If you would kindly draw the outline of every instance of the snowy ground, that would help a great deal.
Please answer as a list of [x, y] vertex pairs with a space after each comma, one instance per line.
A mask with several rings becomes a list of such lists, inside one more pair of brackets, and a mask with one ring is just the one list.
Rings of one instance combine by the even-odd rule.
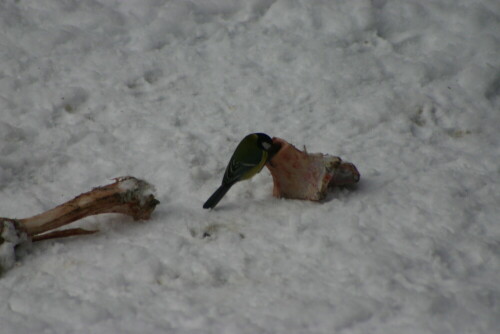
[[[120, 175], [134, 175], [155, 184], [160, 203], [151, 220], [141, 224], [115, 214], [86, 219], [80, 225], [101, 229], [97, 235], [36, 243], [31, 253], [0, 278], [0, 325], [2, 333], [485, 333], [500, 332], [500, 4], [497, 0], [332, 0], [328, 1], [242, 0], [169, 1], [155, 0], [0, 0], [0, 216], [23, 218], [39, 213]], [[283, 138], [310, 151], [334, 154], [356, 164], [363, 178], [356, 190], [335, 190], [323, 204], [272, 198], [272, 179], [267, 169], [250, 181], [236, 185], [213, 212], [200, 207], [219, 184], [232, 151], [243, 135], [259, 131]]]

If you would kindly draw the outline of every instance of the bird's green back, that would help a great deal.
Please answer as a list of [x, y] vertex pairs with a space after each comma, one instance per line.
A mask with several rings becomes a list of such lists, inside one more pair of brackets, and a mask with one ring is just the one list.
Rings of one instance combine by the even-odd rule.
[[239, 144], [233, 154], [227, 167], [224, 175], [223, 182], [227, 184], [236, 182], [250, 178], [261, 170], [266, 162], [268, 153], [260, 148], [258, 145], [258, 136], [255, 134], [251, 134], [244, 138]]

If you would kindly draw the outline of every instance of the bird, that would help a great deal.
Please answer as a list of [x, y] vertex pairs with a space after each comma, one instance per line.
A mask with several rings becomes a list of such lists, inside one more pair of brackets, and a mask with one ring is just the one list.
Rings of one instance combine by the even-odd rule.
[[234, 184], [240, 181], [249, 179], [261, 171], [263, 167], [272, 156], [273, 141], [267, 134], [261, 133], [252, 133], [243, 138], [236, 148], [227, 166], [220, 186], [208, 199], [203, 206], [204, 209], [213, 209]]

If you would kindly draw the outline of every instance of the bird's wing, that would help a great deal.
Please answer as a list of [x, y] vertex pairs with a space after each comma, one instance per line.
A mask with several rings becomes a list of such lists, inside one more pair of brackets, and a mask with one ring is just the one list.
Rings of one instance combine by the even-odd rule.
[[225, 174], [225, 178], [224, 183], [232, 183], [244, 179], [244, 175], [254, 168], [260, 164], [252, 162], [244, 161], [238, 161], [232, 160], [228, 166], [227, 170]]

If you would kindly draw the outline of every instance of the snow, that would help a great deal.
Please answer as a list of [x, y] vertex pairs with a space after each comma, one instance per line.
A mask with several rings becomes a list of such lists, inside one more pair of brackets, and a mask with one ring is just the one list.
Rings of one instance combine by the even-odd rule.
[[1, 221], [0, 230], [0, 275], [2, 275], [5, 271], [9, 269], [15, 264], [16, 260], [16, 246], [18, 249], [22, 248], [27, 249], [31, 244], [26, 233], [18, 231], [14, 226], [14, 222], [2, 219]]
[[[500, 3], [495, 0], [392, 0], [354, 1], [248, 0], [172, 1], [150, 0], [14, 0], [0, 1], [0, 216], [20, 219], [40, 213], [121, 175], [132, 175], [154, 184], [160, 203], [149, 222], [139, 223], [121, 215], [104, 215], [86, 219], [79, 224], [101, 230], [95, 235], [34, 243], [31, 253], [18, 258], [18, 264], [0, 278], [0, 321], [3, 333], [497, 333], [500, 329], [500, 61]], [[356, 190], [334, 190], [323, 203], [272, 198], [272, 178], [266, 169], [250, 181], [236, 184], [213, 211], [202, 210], [202, 204], [220, 183], [227, 162], [239, 140], [253, 131], [283, 138], [298, 147], [338, 156], [357, 165], [362, 177]]]

